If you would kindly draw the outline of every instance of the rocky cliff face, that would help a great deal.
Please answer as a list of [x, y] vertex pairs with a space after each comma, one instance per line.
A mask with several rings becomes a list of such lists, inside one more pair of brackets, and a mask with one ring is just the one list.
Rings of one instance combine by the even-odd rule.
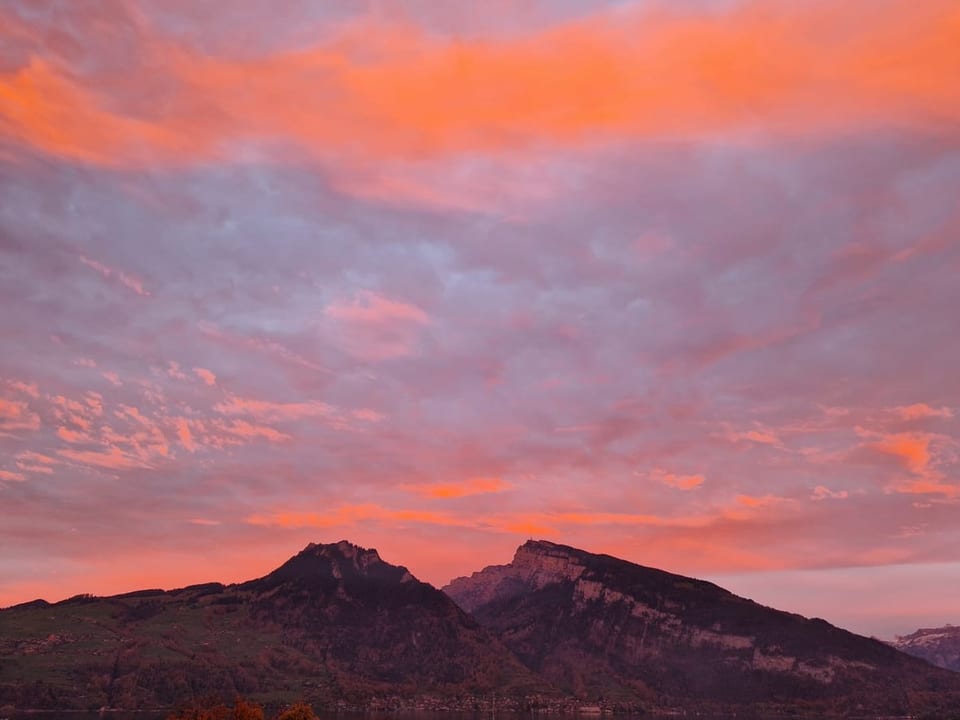
[[172, 591], [148, 590], [109, 598], [81, 597], [55, 604], [36, 602], [0, 611], [0, 707], [9, 704], [22, 708], [83, 709], [110, 706], [130, 709], [163, 706], [210, 693], [263, 699], [307, 697], [321, 707], [341, 699], [358, 705], [373, 695], [484, 693], [536, 686], [530, 672], [438, 589], [417, 580], [404, 568], [385, 563], [375, 551], [343, 542], [327, 545], [312, 544], [265, 577], [237, 585], [205, 584]]
[[673, 697], [723, 703], [831, 702], [835, 706], [908, 710], [916, 695], [960, 686], [956, 679], [900, 653], [882, 643], [851, 634], [826, 623], [770, 609], [734, 595], [713, 584], [542, 541], [523, 544], [510, 564], [492, 567], [452, 582], [443, 590], [495, 634], [528, 666], [565, 690], [585, 697], [636, 698], [667, 705]]
[[960, 672], [960, 627], [948, 625], [940, 628], [926, 629], [920, 629], [913, 633], [905, 636], [900, 636], [891, 644], [901, 651], [925, 660], [930, 663], [949, 670]]

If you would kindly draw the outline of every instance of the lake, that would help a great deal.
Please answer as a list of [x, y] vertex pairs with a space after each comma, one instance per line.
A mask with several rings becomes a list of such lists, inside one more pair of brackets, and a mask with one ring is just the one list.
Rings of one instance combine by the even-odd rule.
[[[405, 711], [392, 713], [386, 712], [322, 712], [318, 713], [319, 720], [491, 720], [491, 713]], [[165, 720], [169, 712], [109, 712], [105, 713], [89, 712], [52, 711], [36, 712], [26, 713], [15, 713], [8, 720]], [[600, 715], [583, 715], [573, 714], [563, 715], [540, 713], [536, 714], [496, 713], [495, 720], [529, 720], [533, 718], [558, 718], [581, 719], [600, 718]], [[698, 720], [742, 720], [747, 717], [751, 720], [784, 720], [784, 716], [769, 717], [751, 716], [745, 712], [737, 716], [720, 716], [690, 715]], [[601, 717], [628, 720], [632, 716], [606, 714]], [[658, 716], [645, 715], [635, 717], [644, 719], [675, 717], [662, 715]], [[898, 720], [887, 715], [881, 720]], [[817, 720], [814, 716], [805, 720]]]

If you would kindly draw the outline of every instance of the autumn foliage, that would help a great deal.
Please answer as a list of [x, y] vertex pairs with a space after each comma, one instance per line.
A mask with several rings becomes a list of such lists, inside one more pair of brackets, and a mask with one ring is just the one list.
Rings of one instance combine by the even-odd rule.
[[[232, 706], [213, 701], [206, 702], [202, 701], [193, 703], [189, 706], [171, 713], [166, 720], [265, 720], [264, 710], [261, 706], [238, 698]], [[316, 720], [316, 716], [311, 706], [302, 702], [294, 705], [282, 711], [276, 716], [275, 720]]]

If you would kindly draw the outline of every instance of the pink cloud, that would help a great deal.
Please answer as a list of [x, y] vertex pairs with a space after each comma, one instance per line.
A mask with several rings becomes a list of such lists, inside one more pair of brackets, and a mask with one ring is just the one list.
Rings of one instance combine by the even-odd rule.
[[768, 429], [755, 429], [744, 431], [731, 431], [727, 433], [727, 437], [733, 442], [742, 442], [746, 441], [751, 443], [781, 447], [783, 446], [782, 439], [774, 432]]
[[649, 478], [665, 485], [676, 489], [688, 491], [699, 487], [705, 483], [705, 476], [701, 474], [690, 474], [684, 475], [671, 473], [661, 469], [657, 469], [647, 474]]
[[317, 417], [330, 417], [336, 412], [331, 406], [318, 401], [296, 402], [278, 402], [240, 397], [232, 395], [225, 400], [216, 404], [214, 410], [219, 413], [226, 415], [246, 415], [260, 420], [277, 422], [294, 421]]
[[923, 474], [928, 470], [931, 459], [931, 453], [930, 446], [933, 439], [931, 435], [919, 433], [895, 433], [882, 436], [877, 442], [871, 443], [869, 447], [897, 459], [903, 467], [917, 474]]
[[835, 491], [823, 485], [819, 485], [814, 488], [811, 499], [819, 501], [819, 500], [830, 499], [845, 499], [849, 497], [848, 491]]
[[0, 398], [0, 433], [22, 430], [34, 431], [40, 429], [40, 419], [38, 414], [32, 411], [26, 402]]
[[60, 461], [50, 456], [32, 451], [24, 451], [16, 454], [16, 463], [18, 470], [24, 473], [35, 474], [50, 475], [54, 473], [54, 466], [59, 465]]
[[217, 382], [217, 377], [211, 370], [201, 367], [194, 367], [193, 371], [197, 377], [201, 379], [207, 386], [214, 386]]
[[0, 481], [15, 482], [21, 482], [26, 480], [25, 476], [23, 474], [4, 470], [0, 470]]
[[[229, 422], [214, 422], [216, 428], [232, 438], [246, 440], [263, 439], [272, 442], [279, 442], [290, 440], [290, 436], [272, 427], [252, 423], [245, 420], [233, 420]], [[221, 435], [220, 440], [224, 439]]]
[[191, 453], [195, 452], [197, 448], [195, 444], [188, 420], [184, 418], [177, 418], [176, 423], [177, 434], [181, 443], [186, 450]]
[[380, 521], [391, 525], [409, 522], [445, 526], [467, 526], [471, 523], [445, 513], [430, 511], [399, 509], [390, 509], [373, 504], [361, 504], [359, 505], [342, 505], [323, 512], [297, 511], [281, 511], [265, 514], [256, 514], [248, 516], [245, 521], [249, 524], [260, 526], [273, 526], [290, 529], [301, 528], [326, 528], [352, 524], [363, 521]]
[[912, 420], [930, 418], [950, 419], [955, 415], [950, 408], [943, 406], [938, 408], [932, 407], [924, 403], [916, 403], [911, 405], [892, 408], [891, 411], [897, 414], [904, 420]]
[[141, 280], [130, 274], [107, 266], [101, 263], [84, 256], [80, 256], [80, 261], [87, 266], [99, 273], [105, 278], [116, 282], [120, 285], [140, 296], [149, 296], [150, 292], [146, 291]]
[[148, 469], [153, 467], [138, 458], [130, 455], [115, 447], [100, 451], [83, 451], [68, 449], [61, 449], [57, 451], [60, 456], [77, 463], [113, 470], [126, 470], [136, 468], [144, 468]]
[[751, 509], [764, 508], [768, 508], [785, 502], [785, 498], [770, 495], [758, 496], [753, 496], [745, 494], [736, 495], [736, 502], [740, 505]]
[[12, 389], [16, 391], [27, 395], [37, 400], [40, 396], [38, 387], [36, 383], [27, 383], [19, 381], [11, 381], [9, 384]]
[[384, 414], [368, 408], [362, 408], [351, 411], [351, 415], [356, 419], [372, 423], [380, 422], [385, 418]]
[[181, 369], [179, 363], [170, 360], [167, 364], [166, 372], [169, 377], [179, 380], [186, 380], [187, 376]]
[[337, 326], [339, 338], [347, 352], [362, 359], [375, 361], [407, 356], [415, 354], [424, 326], [429, 325], [429, 317], [423, 310], [411, 304], [391, 299], [369, 291], [363, 291], [350, 300], [331, 303], [325, 308], [324, 315]]
[[74, 444], [85, 443], [91, 442], [94, 439], [86, 432], [72, 430], [65, 427], [59, 427], [57, 430], [57, 436], [66, 442]]
[[225, 346], [232, 348], [243, 348], [252, 350], [293, 365], [319, 372], [323, 372], [327, 369], [314, 360], [294, 351], [283, 344], [265, 337], [243, 335], [231, 333], [206, 322], [200, 322], [198, 326], [203, 335]]

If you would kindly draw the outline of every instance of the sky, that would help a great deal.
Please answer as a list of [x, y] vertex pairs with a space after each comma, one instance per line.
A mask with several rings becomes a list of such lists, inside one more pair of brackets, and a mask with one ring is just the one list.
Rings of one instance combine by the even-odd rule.
[[527, 538], [543, 538], [714, 581], [756, 600], [884, 638], [960, 620], [960, 332], [960, 6], [953, 0], [636, 0], [347, 1], [9, 0], [0, 14], [0, 604], [261, 576], [309, 543], [351, 539], [436, 585], [509, 558]]

